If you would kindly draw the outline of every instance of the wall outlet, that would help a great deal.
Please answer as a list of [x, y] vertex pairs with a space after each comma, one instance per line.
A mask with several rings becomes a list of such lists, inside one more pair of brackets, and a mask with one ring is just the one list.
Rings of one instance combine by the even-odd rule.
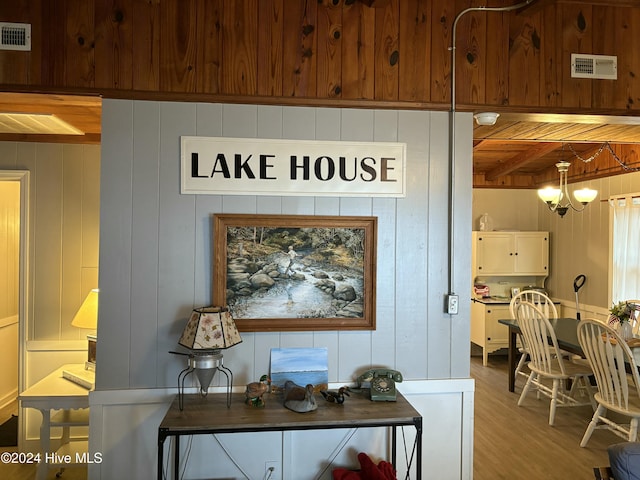
[[457, 315], [458, 313], [459, 298], [458, 295], [452, 294], [448, 294], [447, 297], [446, 313], [453, 315]]
[[280, 469], [280, 461], [265, 461], [265, 467], [264, 480], [275, 480], [280, 479], [281, 474]]

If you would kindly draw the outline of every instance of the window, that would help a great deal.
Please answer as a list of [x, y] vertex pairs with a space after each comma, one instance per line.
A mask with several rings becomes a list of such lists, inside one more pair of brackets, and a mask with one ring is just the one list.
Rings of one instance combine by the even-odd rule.
[[612, 301], [616, 302], [631, 299], [636, 299], [640, 297], [640, 194], [631, 194], [625, 197], [615, 197], [610, 200], [613, 208], [612, 282]]

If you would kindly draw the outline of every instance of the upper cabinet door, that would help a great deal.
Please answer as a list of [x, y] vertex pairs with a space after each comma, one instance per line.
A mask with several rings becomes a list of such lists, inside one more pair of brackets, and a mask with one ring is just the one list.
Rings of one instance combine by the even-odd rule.
[[505, 275], [517, 275], [548, 276], [548, 255], [549, 249], [548, 232], [474, 232], [474, 253], [473, 257], [475, 268], [474, 272], [476, 276]]
[[514, 273], [515, 261], [513, 243], [513, 235], [509, 232], [487, 232], [477, 236], [476, 246], [477, 250], [477, 262], [476, 275], [508, 275]]
[[524, 232], [514, 235], [514, 248], [516, 252], [514, 270], [516, 274], [527, 275], [548, 275], [548, 263], [549, 251], [548, 232]]

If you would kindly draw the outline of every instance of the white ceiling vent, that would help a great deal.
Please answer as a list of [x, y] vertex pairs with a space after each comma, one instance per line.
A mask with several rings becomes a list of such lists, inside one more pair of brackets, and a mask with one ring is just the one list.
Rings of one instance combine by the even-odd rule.
[[22, 23], [12, 23], [0, 22], [0, 50], [8, 50], [31, 51], [31, 25]]
[[617, 79], [617, 56], [575, 54], [571, 54], [571, 76], [575, 78], [608, 79]]

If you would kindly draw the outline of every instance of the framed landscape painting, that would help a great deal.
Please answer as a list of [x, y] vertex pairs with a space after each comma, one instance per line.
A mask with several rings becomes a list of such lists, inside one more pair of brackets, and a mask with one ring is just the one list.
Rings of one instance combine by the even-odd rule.
[[214, 265], [213, 296], [215, 305], [228, 306], [239, 329], [243, 331], [365, 330], [375, 330], [375, 297], [377, 217], [338, 216], [215, 214], [214, 219]]

